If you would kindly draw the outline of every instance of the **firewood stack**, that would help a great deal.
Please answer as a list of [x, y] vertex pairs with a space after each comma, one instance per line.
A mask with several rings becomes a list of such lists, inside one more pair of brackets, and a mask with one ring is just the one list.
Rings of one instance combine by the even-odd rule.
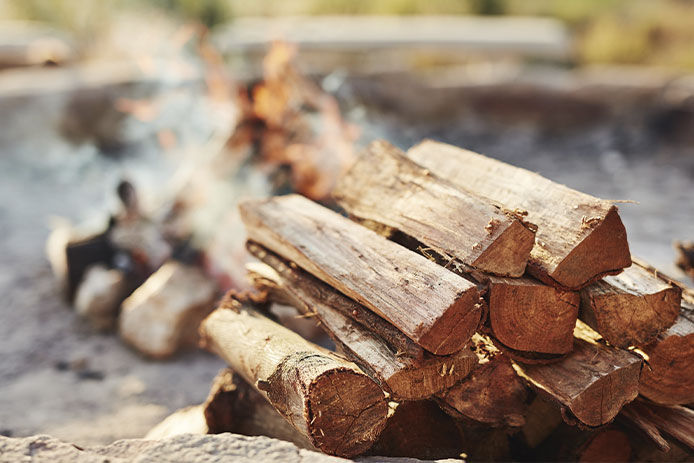
[[[248, 276], [258, 290], [254, 298], [230, 294], [200, 326], [204, 345], [222, 357], [252, 388], [240, 386], [246, 401], [260, 407], [251, 397], [262, 396], [290, 424], [298, 438], [326, 453], [349, 457], [365, 453], [426, 458], [461, 457], [476, 460], [554, 460], [619, 461], [631, 459], [672, 460], [691, 458], [694, 445], [694, 402], [694, 295], [657, 271], [632, 258], [616, 205], [568, 188], [528, 171], [452, 146], [426, 140], [405, 153], [382, 141], [372, 143], [339, 182], [332, 195], [350, 218], [297, 195], [245, 201], [239, 208], [248, 233], [247, 250], [260, 261], [247, 266]], [[328, 351], [296, 335], [263, 315], [268, 302], [291, 304], [305, 317], [313, 317], [334, 341], [337, 352]], [[223, 414], [207, 402], [205, 413], [218, 431]], [[233, 400], [212, 400], [233, 411]], [[268, 436], [277, 428], [286, 429], [268, 421]]]

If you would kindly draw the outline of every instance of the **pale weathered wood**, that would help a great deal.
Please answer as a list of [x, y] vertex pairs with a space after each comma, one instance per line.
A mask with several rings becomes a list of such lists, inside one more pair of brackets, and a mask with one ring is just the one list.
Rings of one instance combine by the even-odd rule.
[[287, 441], [293, 443], [301, 448], [314, 449], [307, 437], [300, 433], [269, 404], [262, 395], [230, 369], [226, 368], [221, 370], [214, 379], [206, 401], [200, 406], [209, 434], [228, 432], [251, 436], [265, 436]]
[[221, 306], [205, 319], [201, 326], [204, 345], [224, 359], [230, 366], [259, 391], [298, 431], [307, 437], [314, 446], [326, 453], [347, 457], [361, 454], [370, 447], [384, 427], [388, 409], [384, 394], [380, 387], [354, 364], [305, 340], [298, 335], [260, 315], [255, 311], [233, 299], [226, 299]]
[[[452, 386], [467, 376], [477, 362], [475, 355], [468, 349], [462, 349], [458, 352], [447, 356], [436, 356], [424, 351], [408, 339], [409, 346], [405, 348], [394, 346], [388, 342], [388, 338], [371, 331], [372, 322], [353, 317], [367, 310], [357, 303], [298, 268], [256, 244], [248, 243], [248, 249], [266, 264], [251, 264], [247, 266], [252, 281], [260, 289], [268, 292], [271, 298], [275, 297], [289, 302], [305, 315], [315, 317], [343, 352], [373, 377], [390, 393], [393, 400], [417, 400], [427, 398]], [[408, 354], [415, 351], [414, 357]]]
[[207, 434], [208, 430], [203, 411], [203, 405], [193, 405], [177, 410], [168, 416], [149, 431], [143, 438], [147, 440], [159, 440], [182, 434]]
[[539, 175], [457, 147], [432, 141], [425, 141], [406, 152], [412, 160], [459, 187], [498, 202], [501, 206], [511, 210], [527, 211], [527, 220], [538, 226], [535, 243], [528, 265], [528, 271], [534, 276], [547, 283], [573, 289], [577, 289], [608, 274], [615, 274], [632, 264], [625, 230], [615, 206], [609, 201], [598, 199], [553, 182]]
[[611, 344], [618, 347], [641, 346], [649, 343], [674, 323], [680, 311], [681, 289], [672, 285], [649, 270], [635, 263], [621, 274], [607, 277], [582, 289], [580, 315], [581, 319], [598, 332]]
[[588, 327], [579, 321], [575, 333], [574, 349], [567, 357], [551, 365], [525, 364], [515, 364], [516, 370], [533, 387], [567, 409], [582, 423], [589, 426], [599, 426], [610, 422], [624, 405], [635, 399], [638, 393], [638, 383], [641, 366], [641, 359], [632, 353], [603, 345], [595, 340], [600, 337]]
[[527, 405], [528, 390], [515, 372], [508, 357], [494, 346], [489, 339], [476, 334], [473, 338], [476, 353], [480, 361], [480, 365], [471, 373], [470, 377], [451, 388], [438, 395], [443, 408], [455, 417], [496, 427], [503, 426], [519, 427], [525, 423], [524, 416]]
[[639, 389], [640, 394], [655, 402], [666, 405], [689, 404], [694, 403], [694, 296], [688, 289], [682, 293], [682, 300], [680, 313], [675, 323], [652, 342], [642, 348], [648, 357], [648, 363], [644, 367], [640, 380]]
[[694, 410], [681, 406], [663, 406], [639, 399], [626, 406], [622, 412], [623, 417], [646, 433], [662, 450], [667, 451], [670, 447], [663, 435], [669, 436], [687, 446], [690, 450], [694, 450]]
[[240, 205], [241, 215], [251, 239], [295, 263], [326, 283], [385, 318], [420, 346], [435, 354], [445, 355], [459, 351], [477, 329], [481, 316], [479, 291], [474, 284], [444, 269], [422, 256], [408, 250], [318, 204], [298, 195], [290, 195], [266, 200], [246, 201]]
[[434, 249], [440, 254], [455, 257], [465, 264], [495, 275], [518, 277], [524, 273], [530, 251], [533, 247], [536, 227], [522, 222], [509, 211], [505, 211], [488, 200], [457, 188], [447, 181], [439, 178], [407, 158], [401, 150], [384, 141], [375, 141], [368, 146], [346, 174], [342, 176], [332, 194], [339, 204], [353, 216], [374, 221], [395, 229]]

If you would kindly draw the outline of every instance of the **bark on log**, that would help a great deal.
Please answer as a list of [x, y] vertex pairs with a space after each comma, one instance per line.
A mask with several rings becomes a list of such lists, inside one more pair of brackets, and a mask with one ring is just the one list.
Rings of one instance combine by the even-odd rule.
[[229, 432], [250, 436], [265, 436], [291, 442], [302, 448], [315, 449], [306, 437], [300, 433], [285, 419], [278, 412], [262, 395], [230, 369], [226, 368], [221, 370], [214, 379], [208, 396], [202, 407], [205, 421], [210, 434]]
[[255, 311], [233, 299], [228, 299], [207, 318], [200, 327], [205, 346], [220, 356], [237, 372], [252, 385], [301, 433], [317, 448], [328, 454], [349, 457], [365, 452], [374, 442], [385, 425], [388, 408], [382, 389], [354, 364], [305, 340], [296, 334], [260, 315]]
[[445, 410], [457, 418], [496, 427], [510, 426], [515, 427], [521, 426], [525, 423], [524, 415], [527, 407], [528, 391], [514, 370], [508, 357], [497, 350], [489, 340], [477, 335], [473, 339], [481, 364], [471, 373], [469, 378], [463, 381], [439, 395], [440, 402]]
[[691, 450], [694, 450], [694, 410], [681, 406], [664, 406], [641, 400], [636, 400], [623, 409], [622, 414], [629, 422], [646, 433], [662, 451], [666, 451], [670, 449], [666, 439], [662, 435], [663, 433], [675, 439], [686, 446]]
[[459, 351], [467, 342], [477, 328], [481, 317], [480, 296], [475, 285], [418, 255], [351, 221], [301, 196], [290, 195], [262, 201], [247, 201], [240, 205], [241, 214], [250, 238], [282, 256], [294, 262], [321, 280], [385, 318], [415, 342], [434, 354], [445, 355]]
[[434, 401], [425, 400], [421, 401], [405, 402], [398, 404], [393, 414], [388, 420], [386, 427], [369, 453], [373, 455], [392, 457], [405, 457], [429, 460], [452, 458], [458, 458], [464, 449], [464, 437], [462, 430], [450, 416], [443, 412]]
[[572, 289], [578, 289], [608, 274], [615, 274], [632, 264], [625, 230], [615, 206], [611, 203], [571, 189], [551, 181], [539, 175], [457, 147], [431, 141], [425, 141], [407, 151], [408, 157], [437, 175], [452, 182], [463, 189], [488, 198], [506, 209], [527, 211], [527, 219], [538, 226], [535, 243], [528, 265], [528, 271], [534, 276], [546, 283]]
[[638, 393], [638, 383], [641, 366], [641, 359], [632, 353], [607, 346], [596, 342], [597, 334], [579, 321], [575, 333], [576, 337], [572, 353], [560, 361], [549, 365], [528, 365], [516, 364], [516, 370], [533, 387], [567, 409], [582, 423], [589, 426], [599, 426], [610, 422], [624, 405], [635, 399]]
[[631, 346], [642, 346], [651, 342], [675, 322], [680, 311], [681, 289], [669, 283], [637, 263], [635, 263], [621, 274], [607, 277], [582, 289], [580, 315], [581, 319], [598, 332], [612, 345], [623, 348]]
[[[478, 360], [468, 348], [447, 356], [436, 356], [422, 350], [408, 339], [409, 347], [399, 348], [390, 344], [388, 338], [371, 331], [369, 321], [353, 316], [367, 310], [345, 296], [270, 252], [253, 243], [248, 243], [249, 250], [266, 264], [248, 264], [250, 277], [259, 288], [269, 293], [270, 297], [288, 301], [302, 313], [316, 318], [343, 352], [381, 384], [392, 396], [393, 400], [417, 400], [427, 398], [452, 386], [467, 376]], [[414, 357], [407, 354], [414, 351]]]
[[527, 224], [483, 198], [457, 188], [448, 182], [433, 175], [429, 171], [410, 160], [399, 149], [384, 141], [375, 141], [368, 146], [348, 172], [342, 176], [332, 195], [341, 206], [354, 216], [374, 221], [396, 229], [436, 250], [439, 254], [452, 256], [464, 263], [482, 271], [497, 275], [519, 277], [524, 273], [530, 251], [533, 247], [536, 227], [531, 224]]
[[666, 405], [689, 404], [694, 403], [694, 295], [686, 289], [682, 295], [681, 311], [675, 323], [666, 331], [660, 334], [656, 340], [641, 348], [648, 356], [648, 362], [641, 375], [639, 389], [640, 394], [657, 403]]

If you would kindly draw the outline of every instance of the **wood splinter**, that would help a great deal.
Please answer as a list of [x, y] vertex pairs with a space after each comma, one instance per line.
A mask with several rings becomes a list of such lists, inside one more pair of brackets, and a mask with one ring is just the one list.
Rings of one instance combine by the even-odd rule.
[[268, 292], [270, 297], [294, 305], [302, 314], [313, 314], [344, 353], [380, 382], [391, 395], [393, 400], [417, 400], [426, 398], [454, 385], [465, 377], [477, 363], [477, 359], [468, 348], [447, 356], [438, 356], [430, 354], [406, 338], [402, 339], [393, 333], [394, 327], [355, 302], [274, 254], [255, 243], [249, 241], [246, 247], [265, 264], [248, 264], [247, 268], [251, 279], [258, 288]]
[[287, 420], [317, 448], [326, 453], [346, 457], [356, 456], [369, 449], [385, 426], [388, 408], [385, 396], [380, 387], [354, 364], [305, 340], [298, 335], [260, 315], [254, 310], [233, 299], [227, 299], [222, 305], [206, 318], [200, 327], [204, 346], [217, 354], [268, 400]]

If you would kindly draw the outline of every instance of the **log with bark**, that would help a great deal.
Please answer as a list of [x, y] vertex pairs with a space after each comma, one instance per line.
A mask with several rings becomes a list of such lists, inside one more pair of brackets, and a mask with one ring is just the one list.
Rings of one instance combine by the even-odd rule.
[[501, 276], [520, 277], [524, 272], [530, 251], [533, 247], [536, 227], [525, 223], [513, 214], [472, 193], [459, 189], [408, 159], [401, 150], [384, 141], [375, 141], [366, 148], [348, 172], [342, 176], [333, 192], [333, 197], [350, 214], [361, 219], [367, 219], [397, 230], [436, 250], [440, 254], [455, 257], [465, 264], [482, 271]]
[[625, 229], [615, 206], [610, 201], [602, 200], [560, 185], [532, 172], [453, 146], [432, 141], [425, 141], [407, 151], [407, 156], [433, 173], [450, 181], [460, 188], [488, 198], [507, 209], [527, 212], [527, 220], [538, 226], [535, 244], [531, 252], [528, 269], [531, 274], [546, 283], [572, 289], [577, 289], [610, 274], [618, 274], [622, 269], [632, 264]]
[[386, 319], [416, 343], [434, 354], [444, 355], [456, 352], [463, 348], [478, 326], [481, 316], [480, 296], [476, 285], [444, 269], [422, 256], [408, 250], [316, 203], [296, 194], [267, 200], [246, 201], [240, 205], [241, 214], [250, 238], [303, 268], [313, 275]]
[[694, 403], [694, 294], [689, 290], [685, 290], [682, 294], [682, 300], [680, 313], [675, 323], [668, 329], [659, 335], [656, 340], [642, 348], [648, 357], [648, 361], [644, 368], [640, 378], [639, 393], [654, 402], [667, 405], [690, 404]]
[[680, 310], [681, 289], [635, 261], [632, 266], [619, 275], [607, 277], [582, 289], [580, 315], [581, 319], [598, 332], [612, 345], [623, 348], [631, 346], [642, 346], [651, 342], [661, 333], [669, 328], [676, 320]]
[[572, 415], [581, 423], [590, 426], [600, 426], [611, 421], [624, 405], [635, 399], [638, 393], [638, 384], [641, 367], [641, 358], [630, 352], [607, 346], [599, 342], [599, 335], [579, 321], [575, 331], [574, 350], [566, 357], [560, 361], [550, 365], [534, 364], [516, 364], [516, 371], [534, 388], [541, 394], [553, 400], [560, 405], [565, 413], [565, 419], [572, 420]]
[[[391, 334], [394, 330], [392, 326], [360, 305], [273, 253], [250, 241], [247, 246], [250, 252], [266, 264], [248, 264], [249, 277], [259, 289], [268, 292], [270, 298], [288, 302], [305, 315], [315, 317], [343, 352], [375, 379], [391, 394], [393, 400], [417, 400], [427, 398], [452, 386], [467, 376], [477, 362], [475, 355], [468, 349], [462, 349], [458, 352], [447, 356], [437, 356], [425, 351], [408, 339]], [[395, 337], [396, 343], [388, 342]]]
[[489, 339], [476, 334], [473, 338], [475, 350], [481, 364], [471, 373], [469, 378], [438, 395], [442, 407], [456, 418], [496, 427], [518, 427], [524, 424], [524, 415], [527, 407], [528, 391], [523, 382], [517, 375], [512, 366], [509, 358], [495, 347]]
[[254, 386], [287, 420], [317, 448], [326, 453], [346, 457], [361, 454], [371, 446], [385, 426], [388, 407], [383, 390], [353, 363], [304, 339], [261, 315], [253, 309], [232, 298], [227, 298], [201, 325], [203, 344], [222, 358], [248, 382]]

